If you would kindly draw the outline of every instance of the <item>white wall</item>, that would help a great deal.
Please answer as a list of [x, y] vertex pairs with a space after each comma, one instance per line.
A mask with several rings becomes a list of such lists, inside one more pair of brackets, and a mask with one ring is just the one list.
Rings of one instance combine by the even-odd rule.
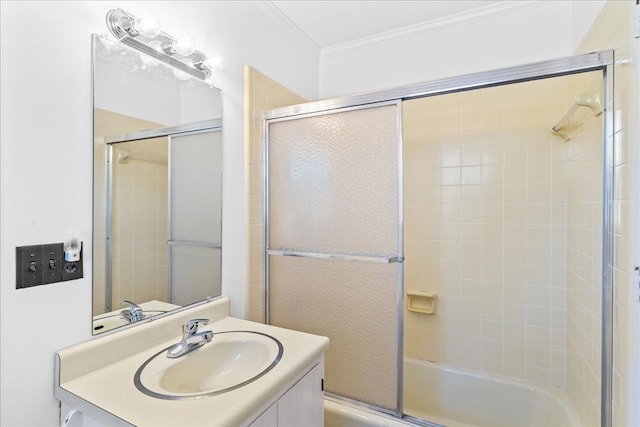
[[376, 37], [323, 49], [321, 58], [320, 79], [320, 94], [323, 98], [393, 87], [523, 64], [572, 55], [575, 48], [604, 2], [598, 1], [559, 1], [505, 2], [497, 4], [493, 10], [484, 9], [482, 13], [471, 12], [425, 25], [416, 26], [381, 37]]
[[571, 2], [571, 17], [572, 39], [572, 52], [576, 52], [591, 28], [593, 24], [607, 3], [607, 0], [575, 0]]
[[[225, 150], [224, 191], [225, 220], [223, 242], [225, 248], [223, 282], [232, 299], [234, 314], [244, 315], [244, 261], [243, 108], [242, 65], [247, 63], [311, 100], [317, 97], [319, 49], [275, 20], [269, 10], [254, 2], [127, 2], [69, 1], [12, 2], [3, 0], [0, 4], [0, 125], [0, 279], [0, 350], [0, 426], [57, 426], [58, 405], [53, 396], [53, 363], [55, 351], [91, 338], [92, 156], [91, 33], [108, 33], [104, 20], [108, 10], [117, 6], [136, 14], [145, 9], [154, 11], [169, 34], [188, 30], [195, 37], [199, 50], [225, 57], [225, 68], [216, 74], [215, 84], [224, 91]], [[79, 280], [20, 290], [15, 290], [15, 246], [64, 241], [75, 231], [84, 243], [85, 277]]]

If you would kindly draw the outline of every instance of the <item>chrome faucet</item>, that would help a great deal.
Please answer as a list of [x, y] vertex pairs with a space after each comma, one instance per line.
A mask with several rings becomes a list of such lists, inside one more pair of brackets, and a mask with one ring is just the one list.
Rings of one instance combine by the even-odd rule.
[[191, 319], [183, 327], [183, 336], [182, 340], [168, 349], [166, 356], [169, 358], [178, 358], [200, 347], [206, 343], [210, 342], [214, 334], [212, 330], [209, 330], [198, 332], [199, 324], [208, 324], [209, 319]]
[[124, 300], [122, 305], [127, 305], [128, 308], [120, 312], [121, 316], [129, 323], [134, 323], [142, 320], [147, 318], [148, 316], [144, 314], [142, 308], [136, 304], [128, 300]]

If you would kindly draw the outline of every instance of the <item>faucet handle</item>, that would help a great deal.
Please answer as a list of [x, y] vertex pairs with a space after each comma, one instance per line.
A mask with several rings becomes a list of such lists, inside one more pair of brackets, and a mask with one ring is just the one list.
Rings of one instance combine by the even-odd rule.
[[196, 333], [200, 324], [208, 324], [209, 320], [210, 319], [206, 319], [200, 318], [202, 319], [194, 319], [190, 320], [184, 325], [183, 326], [183, 330], [184, 334], [191, 334]]
[[141, 307], [140, 307], [136, 304], [128, 300], [124, 300], [122, 304], [128, 306], [129, 311], [133, 313], [133, 312], [138, 311], [142, 311]]

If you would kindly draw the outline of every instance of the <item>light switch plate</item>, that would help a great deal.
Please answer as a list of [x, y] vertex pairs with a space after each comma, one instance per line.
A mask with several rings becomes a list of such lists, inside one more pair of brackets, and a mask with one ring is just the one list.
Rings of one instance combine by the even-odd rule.
[[58, 243], [56, 244], [50, 244], [42, 245], [42, 265], [43, 263], [42, 272], [42, 284], [54, 283], [62, 281], [63, 255], [63, 243]]
[[73, 262], [69, 262], [64, 259], [63, 243], [46, 244], [16, 247], [16, 289], [19, 289], [81, 278], [83, 277], [82, 254], [80, 250], [80, 259]]
[[42, 284], [42, 271], [43, 267], [42, 260], [42, 245], [33, 245], [31, 246], [16, 247], [16, 289], [26, 288]]

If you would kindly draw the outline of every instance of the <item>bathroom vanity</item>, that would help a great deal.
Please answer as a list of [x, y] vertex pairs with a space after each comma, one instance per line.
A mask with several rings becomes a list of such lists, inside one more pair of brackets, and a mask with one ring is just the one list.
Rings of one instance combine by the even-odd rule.
[[[327, 338], [229, 317], [229, 298], [223, 297], [144, 324], [108, 335], [59, 351], [55, 358], [55, 396], [61, 403], [61, 426], [206, 426], [283, 426], [288, 425], [323, 426], [324, 405], [323, 400], [324, 352], [330, 342]], [[196, 349], [174, 359], [166, 358], [166, 350], [183, 339], [183, 325], [194, 319], [209, 319], [208, 325], [200, 325], [200, 330], [213, 331], [213, 338]], [[255, 366], [257, 376], [245, 378]]]

